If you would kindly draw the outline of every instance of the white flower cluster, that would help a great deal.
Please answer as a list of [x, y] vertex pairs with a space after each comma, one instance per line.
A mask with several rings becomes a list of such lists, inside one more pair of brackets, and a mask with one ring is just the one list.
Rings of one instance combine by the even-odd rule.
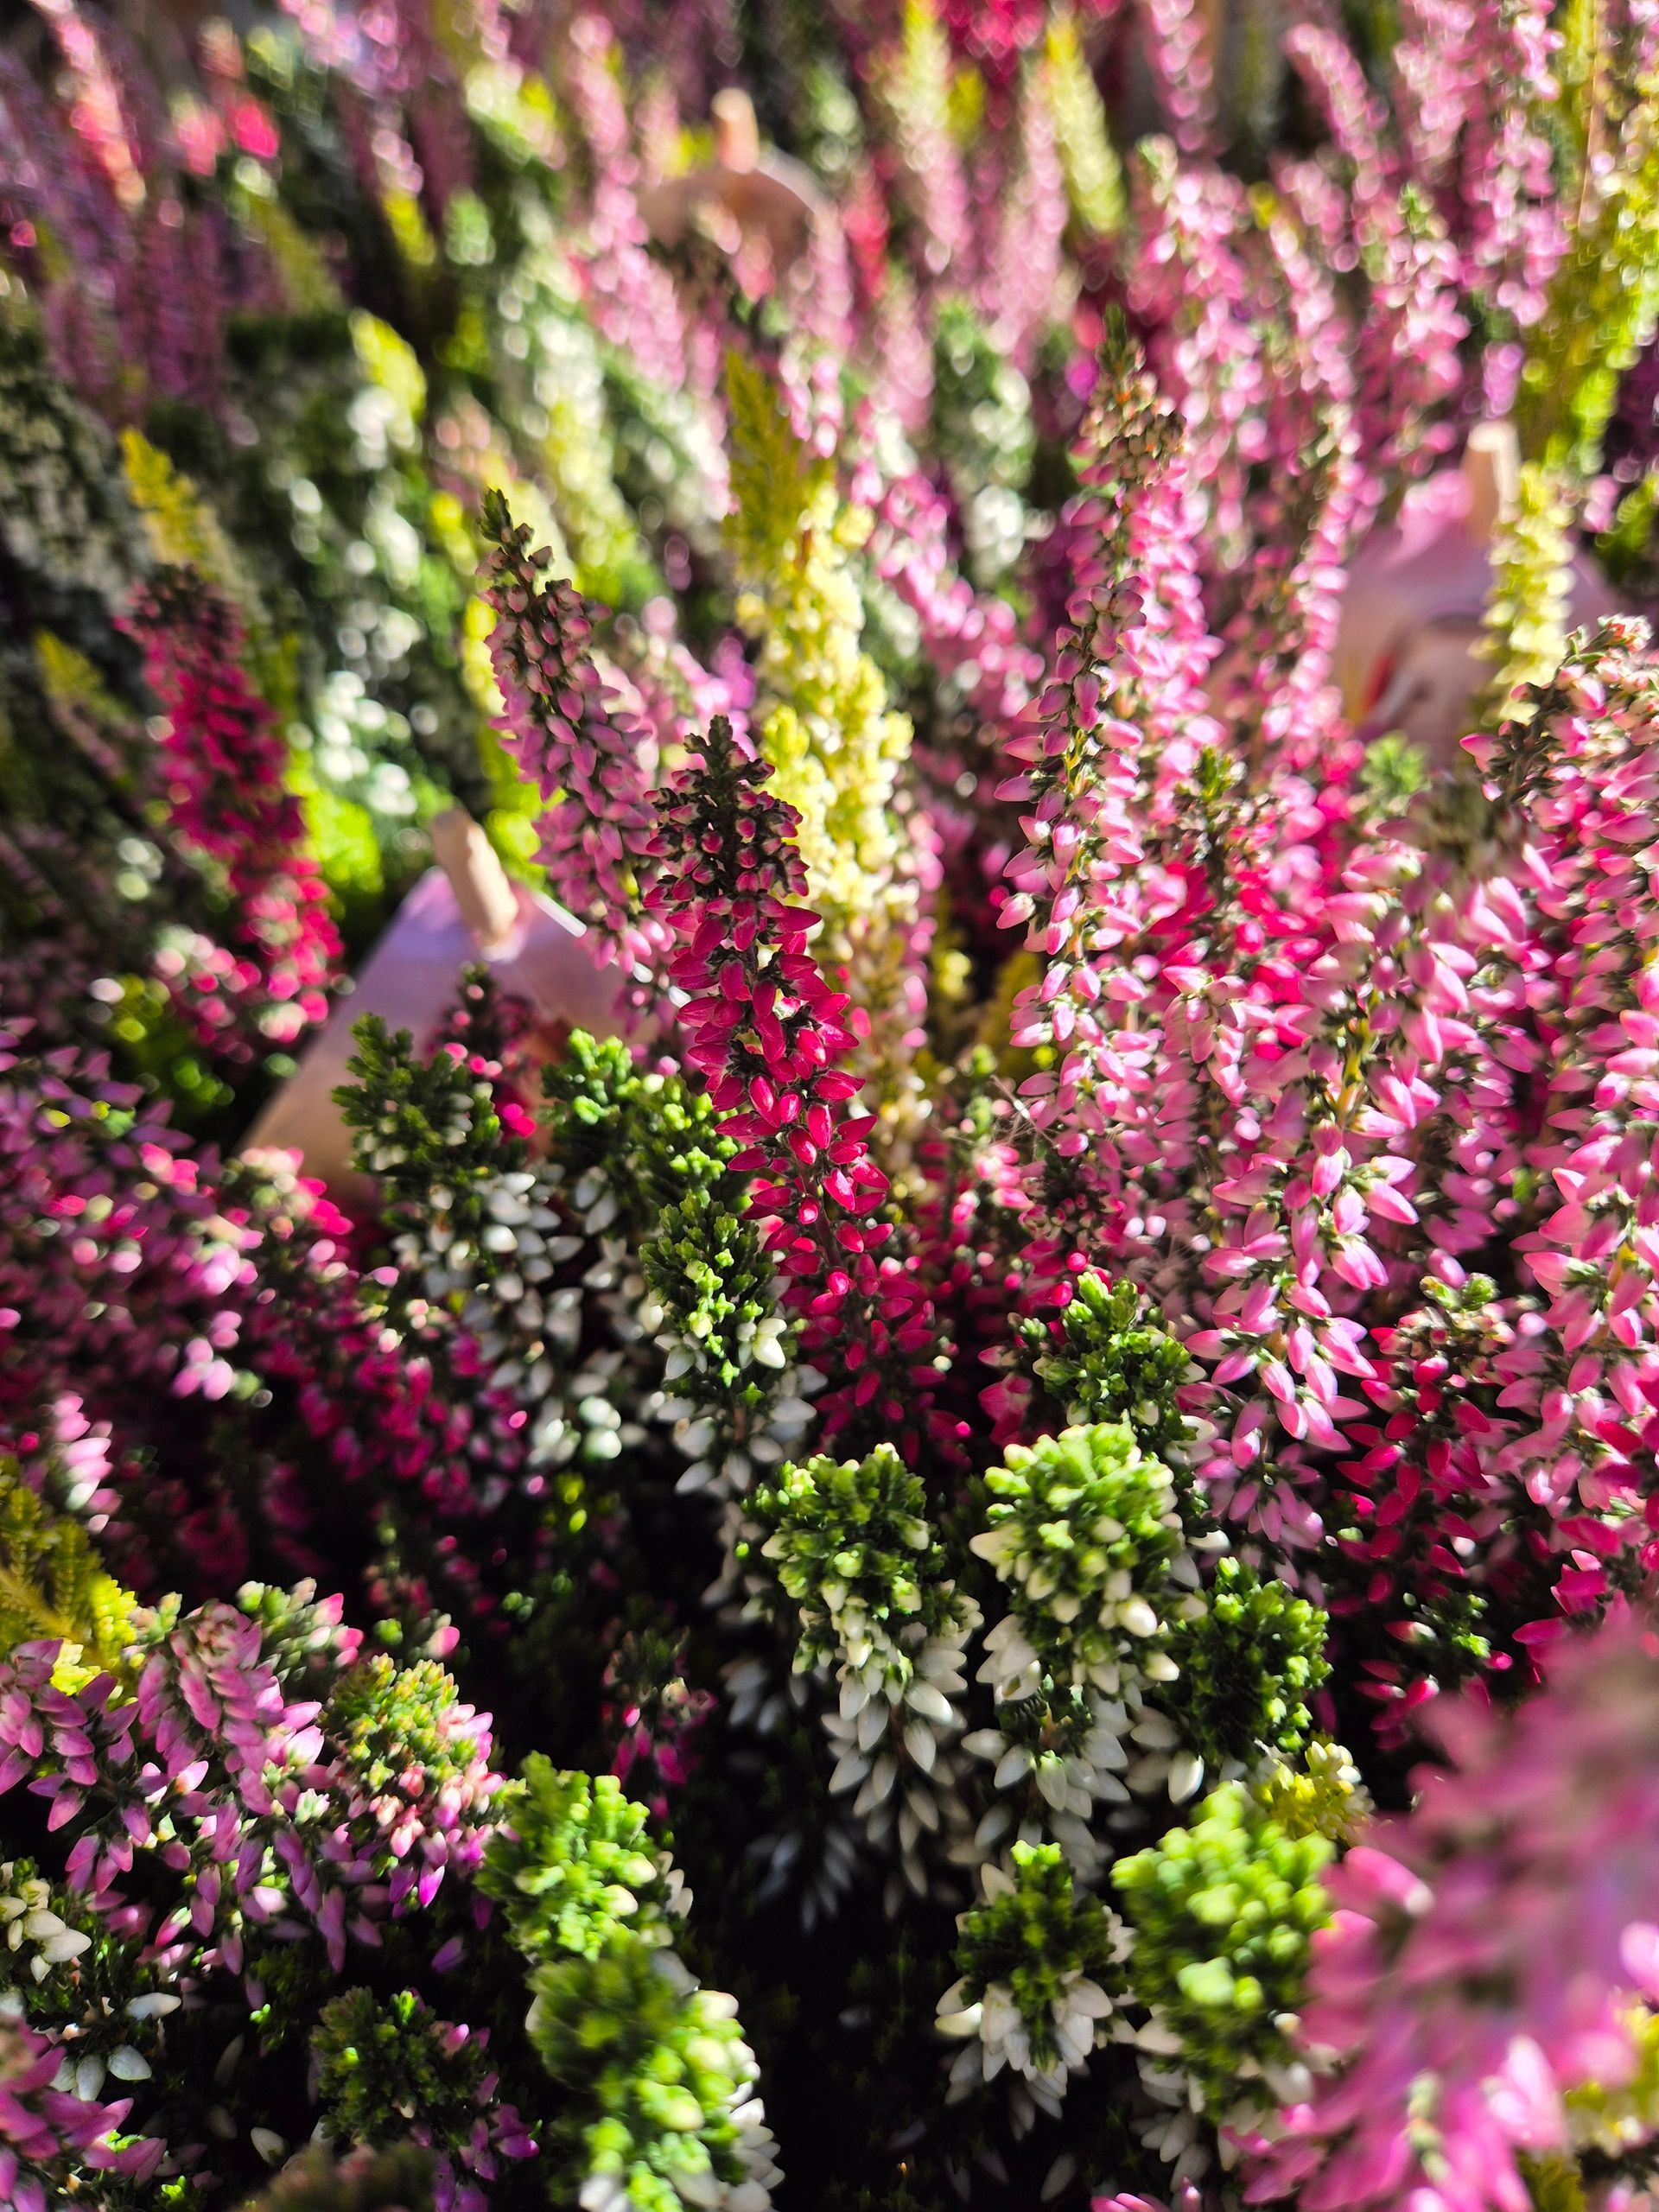
[[[973, 1732], [964, 1748], [992, 1765], [994, 1787], [1005, 1796], [981, 1820], [977, 1840], [987, 1851], [1015, 1839], [1033, 1842], [1046, 1829], [1084, 1880], [1097, 1880], [1109, 1854], [1096, 1829], [1097, 1808], [1108, 1807], [1107, 1826], [1124, 1830], [1140, 1823], [1131, 1801], [1165, 1790], [1178, 1803], [1197, 1792], [1204, 1769], [1150, 1700], [1179, 1674], [1163, 1642], [1171, 1622], [1201, 1618], [1205, 1609], [1195, 1548], [1185, 1536], [1170, 1471], [1109, 1429], [1075, 1429], [1030, 1452], [1011, 1451], [1008, 1465], [1031, 1490], [970, 1543], [1009, 1591], [1012, 1608], [988, 1633], [977, 1679], [993, 1689], [997, 1725]], [[1096, 1459], [1140, 1492], [1140, 1529], [1158, 1538], [1158, 1549], [1135, 1561], [1134, 1533], [1109, 1511], [1077, 1518]]]
[[1032, 2054], [1029, 2030], [1009, 1985], [994, 1981], [976, 2004], [963, 2005], [963, 1984], [959, 1980], [940, 1999], [938, 2029], [947, 2037], [971, 2038], [952, 2065], [948, 2101], [959, 2102], [982, 2081], [989, 2082], [1007, 2068], [1018, 2081], [1013, 2114], [1016, 2136], [1027, 2133], [1038, 2112], [1058, 2118], [1071, 2075], [1083, 2071], [1096, 2046], [1097, 2026], [1113, 2013], [1113, 1999], [1095, 1981], [1076, 1969], [1062, 1977], [1062, 1993], [1050, 2007], [1050, 2024], [1058, 2055], [1046, 2065], [1039, 2064]]
[[[487, 1219], [476, 1238], [452, 1223], [453, 1193], [441, 1186], [428, 1194], [422, 1231], [406, 1231], [395, 1241], [396, 1257], [420, 1282], [431, 1306], [455, 1311], [486, 1364], [488, 1383], [528, 1408], [527, 1463], [531, 1471], [565, 1465], [574, 1459], [608, 1460], [642, 1442], [647, 1382], [639, 1355], [656, 1313], [626, 1242], [606, 1235], [618, 1212], [615, 1197], [598, 1174], [584, 1175], [569, 1197], [582, 1233], [569, 1227], [558, 1168], [539, 1165], [493, 1177], [478, 1195]], [[587, 1315], [601, 1320], [601, 1342], [582, 1355]], [[576, 1281], [555, 1281], [555, 1275], [586, 1255], [589, 1263]], [[373, 1165], [393, 1166], [376, 1152]]]
[[0, 1924], [9, 1957], [0, 1967], [0, 2015], [24, 2017], [23, 1980], [42, 1988], [63, 1970], [65, 2018], [52, 2024], [52, 2033], [64, 2052], [52, 2087], [86, 2102], [99, 2098], [108, 2077], [131, 2084], [150, 2078], [150, 2063], [127, 2037], [130, 2027], [139, 2029], [180, 2009], [181, 1997], [166, 1990], [148, 1991], [130, 1999], [118, 2016], [105, 1999], [81, 2003], [72, 1970], [93, 1942], [92, 1936], [72, 1928], [52, 1907], [49, 1885], [37, 1877], [25, 1876], [15, 1861], [0, 1866]]
[[977, 1607], [965, 1599], [959, 1625], [929, 1636], [919, 1627], [900, 1630], [897, 1640], [873, 1637], [861, 1612], [850, 1608], [836, 1621], [842, 1643], [838, 1709], [823, 1716], [823, 1725], [837, 1758], [828, 1785], [833, 1796], [857, 1790], [851, 1809], [875, 1851], [899, 1862], [885, 1898], [889, 1914], [897, 1912], [902, 1894], [899, 1880], [920, 1898], [932, 1887], [928, 1859], [939, 1856], [954, 1864], [972, 1865], [977, 1858], [955, 1747], [967, 1724], [959, 1701], [966, 1697], [965, 1646], [980, 1622]]
[[44, 577], [56, 588], [73, 588], [97, 594], [112, 612], [124, 606], [134, 582], [148, 565], [141, 524], [131, 507], [115, 490], [120, 467], [106, 429], [75, 402], [33, 353], [36, 340], [10, 321], [0, 333], [0, 544], [19, 567]]
[[1132, 1726], [1129, 1705], [1124, 1699], [1108, 1700], [1091, 1688], [1077, 1694], [1073, 1711], [1056, 1713], [1045, 1699], [997, 1702], [996, 1725], [976, 1729], [963, 1740], [965, 1751], [991, 1766], [995, 1800], [986, 1808], [975, 1834], [976, 1845], [988, 1854], [1016, 1840], [1033, 1844], [1047, 1834], [1060, 1844], [1075, 1872], [1087, 1882], [1100, 1878], [1110, 1853], [1094, 1826], [1099, 1807], [1127, 1808], [1131, 1796], [1123, 1777], [1130, 1761], [1125, 1742]]

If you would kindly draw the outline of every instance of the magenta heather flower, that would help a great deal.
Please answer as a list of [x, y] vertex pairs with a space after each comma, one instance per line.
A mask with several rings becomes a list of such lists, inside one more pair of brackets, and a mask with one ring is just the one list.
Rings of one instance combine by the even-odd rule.
[[716, 718], [702, 750], [665, 793], [653, 855], [659, 872], [650, 905], [676, 931], [668, 976], [680, 994], [685, 1064], [708, 1083], [709, 1097], [741, 1147], [730, 1166], [752, 1178], [749, 1202], [781, 1270], [785, 1304], [802, 1316], [802, 1348], [833, 1380], [821, 1403], [825, 1435], [898, 1431], [908, 1455], [917, 1452], [926, 1419], [935, 1335], [926, 1299], [880, 1213], [888, 1182], [868, 1151], [874, 1117], [842, 1111], [858, 1092], [858, 1078], [836, 1065], [856, 1043], [856, 1030], [842, 1023], [848, 999], [827, 987], [807, 943], [820, 918], [800, 904], [805, 877], [793, 840], [794, 810], [766, 793], [771, 766], [736, 743], [728, 725]]
[[221, 873], [232, 910], [230, 970], [182, 967], [175, 995], [206, 1043], [246, 1056], [263, 1046], [289, 1044], [322, 1016], [341, 946], [327, 907], [326, 888], [308, 849], [299, 802], [283, 788], [284, 750], [269, 709], [254, 691], [241, 666], [244, 642], [236, 616], [200, 579], [181, 572], [164, 572], [141, 593], [127, 620], [145, 652], [147, 677], [164, 710], [159, 753], [171, 819], [181, 841]]

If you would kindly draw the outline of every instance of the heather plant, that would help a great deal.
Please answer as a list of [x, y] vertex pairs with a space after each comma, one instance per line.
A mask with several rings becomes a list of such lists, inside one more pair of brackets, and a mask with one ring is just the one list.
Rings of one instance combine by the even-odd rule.
[[[1642, 2212], [1657, 2185], [1653, 1861], [1655, 782], [1654, 28], [1643, 7], [1046, 5], [291, 4], [281, 21], [184, 37], [56, 0], [0, 59], [0, 2199], [25, 2208], [645, 2212], [1305, 2203], [1308, 2212]], [[350, 1190], [238, 1144], [429, 857], [429, 824], [455, 799], [480, 819], [524, 902], [556, 901], [614, 1009], [606, 1038], [503, 988], [518, 955], [456, 926], [447, 1014], [361, 1022], [340, 1108], [355, 1145]], [[1365, 547], [1423, 570], [1413, 603], [1484, 648], [1446, 674], [1447, 761], [1408, 741], [1419, 634], [1347, 650], [1376, 617]]]

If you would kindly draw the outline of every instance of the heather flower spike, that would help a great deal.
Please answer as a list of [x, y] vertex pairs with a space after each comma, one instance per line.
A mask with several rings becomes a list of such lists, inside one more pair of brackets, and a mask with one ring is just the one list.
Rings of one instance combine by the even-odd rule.
[[484, 524], [491, 543], [484, 596], [496, 615], [490, 658], [505, 709], [496, 727], [546, 805], [540, 820], [538, 854], [555, 890], [589, 932], [595, 957], [620, 964], [624, 982], [658, 951], [661, 935], [639, 909], [648, 875], [652, 823], [646, 730], [613, 697], [590, 650], [594, 615], [569, 583], [546, 575], [550, 553], [531, 553], [529, 525], [514, 524], [500, 493], [485, 498]]

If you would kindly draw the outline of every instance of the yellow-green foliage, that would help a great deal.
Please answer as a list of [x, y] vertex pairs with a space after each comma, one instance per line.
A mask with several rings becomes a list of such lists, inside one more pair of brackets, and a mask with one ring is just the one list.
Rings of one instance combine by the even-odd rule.
[[775, 788], [802, 816], [799, 841], [813, 897], [836, 938], [855, 918], [868, 916], [893, 880], [899, 845], [890, 808], [912, 736], [908, 717], [890, 709], [881, 671], [861, 649], [862, 607], [851, 557], [868, 534], [868, 516], [840, 504], [830, 464], [810, 454], [787, 422], [779, 395], [760, 370], [734, 354], [728, 365], [733, 485], [737, 510], [729, 529], [738, 574], [740, 620], [762, 645], [757, 669], [763, 711], [762, 745], [778, 771]]
[[[1565, 256], [1551, 284], [1546, 313], [1535, 330], [1517, 397], [1516, 420], [1526, 458], [1591, 474], [1599, 461], [1601, 441], [1616, 398], [1618, 378], [1650, 340], [1659, 316], [1659, 88], [1649, 84], [1629, 102], [1602, 159], [1586, 166], [1579, 188], [1580, 213]], [[1621, 104], [1617, 89], [1603, 84], [1597, 89], [1603, 128]]]
[[1585, 2212], [1586, 2198], [1581, 2175], [1575, 2161], [1556, 2152], [1535, 2155], [1522, 2154], [1518, 2161], [1519, 2170], [1536, 2212]]
[[271, 175], [257, 162], [248, 158], [237, 163], [231, 188], [231, 203], [244, 223], [255, 232], [269, 253], [281, 279], [286, 306], [297, 315], [321, 315], [340, 308], [340, 292], [325, 257], [309, 235], [297, 223], [278, 195]]
[[61, 1640], [62, 1647], [54, 1675], [60, 1687], [72, 1687], [99, 1671], [120, 1672], [135, 1600], [103, 1568], [85, 1532], [76, 1522], [54, 1515], [22, 1479], [15, 1463], [0, 1462], [0, 1652], [9, 1652], [23, 1642]]
[[1286, 1834], [1294, 1838], [1315, 1834], [1344, 1845], [1353, 1841], [1361, 1825], [1375, 1808], [1349, 1752], [1339, 1744], [1317, 1736], [1307, 1745], [1300, 1768], [1284, 1763], [1276, 1764], [1254, 1789], [1253, 1796]]
[[1572, 0], [1560, 12], [1561, 154], [1568, 194], [1578, 201], [1567, 251], [1550, 285], [1545, 313], [1532, 332], [1514, 412], [1523, 459], [1516, 512], [1499, 531], [1487, 617], [1487, 650], [1498, 671], [1482, 704], [1481, 721], [1490, 724], [1510, 711], [1510, 694], [1516, 683], [1548, 681], [1562, 658], [1569, 591], [1573, 492], [1597, 467], [1621, 376], [1649, 342], [1659, 321], [1659, 85], [1623, 82], [1620, 58], [1609, 46], [1605, 10], [1594, 0]]
[[931, 0], [905, 0], [899, 48], [883, 88], [901, 130], [922, 138], [930, 128], [942, 127], [956, 135], [952, 126], [969, 120], [968, 115], [952, 112], [957, 103], [974, 96], [957, 91], [948, 37]]
[[122, 432], [121, 447], [128, 493], [143, 521], [152, 556], [158, 564], [193, 569], [246, 612], [251, 609], [251, 587], [212, 508], [192, 478], [175, 469], [170, 460], [133, 428]]
[[1484, 652], [1497, 667], [1477, 724], [1487, 728], [1521, 711], [1510, 696], [1516, 684], [1548, 683], [1565, 653], [1572, 566], [1571, 512], [1564, 470], [1530, 461], [1521, 467], [1516, 512], [1500, 524], [1493, 550], [1492, 585], [1485, 614]]
[[223, 530], [210, 502], [195, 481], [133, 428], [121, 433], [124, 468], [129, 495], [143, 521], [152, 557], [158, 564], [193, 569], [237, 610], [246, 634], [248, 672], [257, 690], [277, 715], [290, 715], [298, 702], [298, 639], [276, 633], [268, 620], [257, 586]]
[[1042, 69], [1042, 84], [1052, 117], [1057, 147], [1074, 217], [1085, 232], [1102, 236], [1116, 236], [1125, 220], [1126, 203], [1122, 168], [1109, 135], [1104, 107], [1087, 62], [1076, 21], [1069, 10], [1060, 10], [1049, 25]]
[[111, 696], [92, 664], [82, 653], [48, 630], [40, 630], [34, 638], [35, 664], [42, 691], [55, 714], [69, 725], [77, 718], [115, 734], [124, 719], [119, 703]]
[[350, 325], [354, 353], [365, 379], [385, 396], [392, 411], [387, 425], [388, 442], [399, 450], [410, 451], [418, 446], [418, 428], [426, 415], [427, 380], [413, 350], [398, 333], [376, 317], [359, 310], [351, 315]]

